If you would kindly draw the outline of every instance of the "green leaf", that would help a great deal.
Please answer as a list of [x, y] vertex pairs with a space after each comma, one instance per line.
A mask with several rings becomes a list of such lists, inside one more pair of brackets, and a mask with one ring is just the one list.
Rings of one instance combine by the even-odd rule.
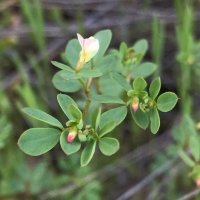
[[116, 70], [116, 69], [118, 66], [120, 61], [118, 56], [114, 55], [110, 55], [106, 56], [99, 60], [95, 66], [94, 69], [97, 70], [101, 71], [102, 74], [106, 74], [112, 71]]
[[57, 67], [63, 70], [70, 71], [70, 72], [74, 72], [74, 70], [68, 66], [64, 64], [60, 63], [56, 61], [51, 61], [52, 64]]
[[98, 33], [94, 35], [94, 38], [99, 40], [99, 46], [100, 44], [99, 50], [95, 56], [94, 58], [94, 62], [97, 62], [95, 61], [99, 60], [99, 58], [103, 57], [103, 56], [107, 49], [109, 45], [111, 40], [112, 34], [110, 30], [102, 30], [104, 31], [99, 31]]
[[76, 66], [79, 59], [79, 55], [81, 50], [81, 46], [78, 41], [77, 39], [73, 39], [69, 41], [66, 47], [65, 54], [66, 57], [70, 65], [74, 68], [76, 67], [74, 66]]
[[147, 113], [142, 111], [139, 107], [136, 112], [137, 113], [134, 113], [131, 105], [130, 106], [130, 110], [133, 118], [136, 124], [143, 129], [146, 129], [148, 127], [149, 123], [149, 119]]
[[200, 158], [200, 148], [198, 138], [194, 136], [191, 136], [189, 142], [189, 146], [192, 154], [196, 162], [198, 162]]
[[108, 137], [103, 137], [105, 138], [101, 138], [99, 141], [99, 148], [101, 152], [105, 155], [109, 156], [117, 152], [119, 148], [119, 143], [117, 139]]
[[163, 112], [167, 112], [173, 109], [175, 106], [178, 100], [178, 98], [176, 94], [172, 92], [168, 92], [164, 93], [158, 97], [157, 102], [157, 107], [159, 110]]
[[193, 135], [191, 134], [195, 135], [197, 134], [197, 130], [196, 129], [194, 120], [192, 119], [190, 114], [185, 114], [183, 117], [181, 124], [182, 131], [189, 134], [189, 135]]
[[77, 108], [78, 107], [72, 104], [71, 103], [68, 107], [68, 110], [74, 119], [80, 120], [82, 117], [82, 112]]
[[57, 97], [58, 102], [61, 108], [65, 114], [70, 120], [74, 120], [74, 118], [71, 114], [68, 109], [68, 106], [72, 104], [73, 105], [76, 107], [77, 107], [77, 105], [73, 99], [67, 95], [63, 94], [58, 94]]
[[150, 85], [149, 92], [151, 98], [154, 99], [156, 98], [160, 91], [161, 85], [161, 81], [159, 76], [158, 78], [156, 78], [152, 81]]
[[108, 121], [108, 123], [107, 123], [100, 129], [99, 133], [99, 137], [101, 137], [112, 131], [117, 125], [116, 121]]
[[148, 44], [146, 40], [144, 39], [140, 39], [142, 40], [138, 40], [134, 45], [134, 47], [133, 47], [135, 52], [137, 53], [141, 53], [145, 54], [148, 48]]
[[64, 72], [64, 70], [57, 72], [54, 76], [52, 81], [56, 89], [58, 89], [60, 91], [65, 92], [69, 92], [69, 93], [78, 91], [82, 86], [81, 85], [78, 80], [66, 80], [62, 78], [61, 78], [60, 74]]
[[150, 128], [152, 133], [155, 134], [158, 132], [160, 125], [160, 119], [157, 108], [155, 107], [153, 107], [150, 111], [150, 119], [151, 123], [150, 124]]
[[120, 86], [113, 81], [109, 75], [110, 74], [106, 74], [106, 75], [101, 76], [98, 81], [99, 85], [99, 88], [102, 94], [104, 95], [108, 95], [112, 94], [114, 96], [120, 96], [121, 93], [124, 92], [122, 88], [120, 87], [122, 86]]
[[103, 113], [100, 118], [100, 125], [101, 129], [108, 121], [114, 121], [118, 124], [115, 125], [118, 125], [123, 121], [127, 114], [127, 107], [125, 106], [121, 106], [113, 109], [111, 109]]
[[65, 72], [60, 73], [61, 78], [65, 79], [66, 80], [71, 80], [78, 79], [82, 77], [82, 75], [83, 74], [79, 73], [78, 74], [73, 72], [67, 71], [63, 71]]
[[192, 170], [188, 175], [190, 176], [188, 177], [194, 177], [192, 178], [197, 179], [200, 173], [200, 166], [199, 165], [195, 165]]
[[133, 86], [134, 90], [138, 91], [142, 91], [146, 88], [147, 84], [145, 80], [141, 77], [137, 77], [133, 82]]
[[125, 56], [128, 48], [127, 47], [126, 43], [122, 42], [120, 45], [119, 50], [121, 59], [123, 59]]
[[83, 167], [87, 165], [91, 160], [94, 154], [96, 145], [96, 141], [92, 140], [91, 140], [84, 149], [81, 155], [81, 167]]
[[179, 155], [186, 164], [190, 167], [194, 167], [195, 166], [195, 162], [182, 150], [179, 150], [178, 153]]
[[155, 64], [148, 62], [147, 62], [136, 66], [132, 71], [132, 78], [134, 79], [138, 77], [139, 76], [143, 77], [144, 78], [145, 78], [151, 75], [156, 70], [157, 66]]
[[119, 98], [114, 96], [104, 95], [94, 95], [90, 97], [89, 100], [101, 103], [111, 103], [124, 104], [125, 102]]
[[94, 129], [96, 131], [99, 125], [101, 112], [101, 107], [100, 107], [96, 109], [92, 112], [92, 126]]
[[37, 156], [43, 154], [47, 152], [51, 149], [58, 143], [60, 136], [61, 131], [56, 129], [50, 128], [33, 128], [29, 129], [22, 134], [19, 139], [18, 144], [21, 150], [25, 152], [25, 153], [33, 156]]
[[110, 72], [110, 77], [119, 85], [126, 91], [132, 90], [132, 87], [131, 86], [124, 77], [119, 74], [115, 72], [111, 73]]
[[61, 123], [55, 118], [48, 114], [40, 110], [33, 108], [23, 108], [22, 111], [26, 113], [28, 115], [36, 119], [51, 125], [54, 126], [55, 126], [62, 129], [63, 127]]
[[83, 70], [79, 72], [79, 76], [80, 75], [83, 77], [99, 77], [103, 74], [98, 70]]
[[76, 152], [80, 149], [81, 145], [81, 144], [76, 137], [72, 143], [71, 141], [71, 143], [67, 141], [67, 137], [69, 133], [68, 131], [63, 131], [60, 137], [60, 144], [63, 151], [68, 155], [72, 154]]

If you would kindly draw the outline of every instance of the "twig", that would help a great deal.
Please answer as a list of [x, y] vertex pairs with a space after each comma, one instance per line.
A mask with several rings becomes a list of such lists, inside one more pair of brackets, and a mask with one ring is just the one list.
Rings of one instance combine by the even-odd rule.
[[189, 193], [178, 199], [176, 200], [188, 200], [192, 198], [193, 197], [198, 196], [196, 195], [200, 194], [200, 188], [198, 188]]
[[168, 174], [166, 174], [162, 181], [158, 184], [154, 190], [150, 193], [146, 199], [147, 200], [154, 200], [159, 193], [161, 193], [160, 191], [164, 185], [165, 186], [168, 182], [169, 184], [169, 180], [173, 178], [174, 178], [174, 176], [178, 175], [178, 173], [180, 170], [184, 165], [184, 164], [185, 163], [181, 162], [179, 163], [175, 166], [172, 168], [171, 169]]
[[[66, 43], [66, 39], [55, 39], [53, 42], [48, 45], [46, 55], [50, 57], [52, 57], [56, 56], [55, 52], [59, 52], [58, 49], [63, 45]], [[10, 87], [11, 87], [17, 83], [21, 80], [21, 78], [20, 74], [13, 73], [4, 80], [2, 86], [3, 90], [5, 90]], [[36, 56], [36, 58], [38, 61], [39, 62], [43, 60], [43, 55], [40, 53], [39, 52]], [[24, 69], [28, 72], [31, 68], [30, 64], [28, 63], [30, 62], [28, 62], [24, 64]]]
[[171, 160], [170, 160], [160, 167], [155, 171], [146, 177], [136, 185], [132, 187], [124, 193], [119, 197], [115, 200], [126, 200], [133, 196], [133, 195], [144, 187], [148, 184], [152, 182], [155, 178], [162, 174], [162, 173], [170, 168], [175, 162], [175, 160], [176, 162], [178, 158], [177, 156], [175, 157]]
[[18, 2], [20, 0], [5, 0], [4, 2], [0, 3], [0, 12], [8, 8]]

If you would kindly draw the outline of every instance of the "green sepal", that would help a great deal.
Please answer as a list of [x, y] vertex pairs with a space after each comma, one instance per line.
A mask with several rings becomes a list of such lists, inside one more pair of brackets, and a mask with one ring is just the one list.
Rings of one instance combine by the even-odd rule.
[[101, 138], [99, 141], [99, 148], [102, 153], [107, 156], [109, 156], [117, 152], [119, 148], [119, 143], [117, 139], [108, 137], [103, 137], [105, 138]]
[[142, 91], [146, 88], [147, 84], [145, 80], [141, 77], [137, 77], [133, 82], [133, 86], [134, 90], [138, 91]]
[[146, 112], [143, 112], [140, 108], [139, 106], [136, 112], [137, 113], [134, 113], [131, 105], [130, 104], [130, 109], [132, 116], [132, 117], [137, 125], [143, 129], [146, 129], [148, 127], [149, 123], [149, 118]]
[[160, 111], [165, 112], [167, 112], [173, 109], [175, 106], [178, 100], [178, 98], [176, 94], [172, 92], [166, 92], [162, 94], [158, 97], [157, 102], [157, 107]]
[[50, 150], [58, 143], [60, 136], [61, 131], [57, 129], [51, 128], [32, 128], [27, 130], [19, 137], [18, 144], [21, 150], [25, 152], [27, 154], [33, 156], [38, 156], [43, 154], [49, 151]]
[[77, 128], [80, 129], [84, 128], [83, 127], [83, 120], [81, 118], [78, 124], [77, 123]]
[[154, 108], [151, 108], [149, 113], [150, 117], [150, 128], [152, 133], [155, 134], [158, 132], [160, 125], [160, 119], [157, 108], [156, 107], [152, 107]]
[[127, 95], [130, 97], [136, 96], [140, 93], [139, 92], [134, 90], [131, 90], [127, 92]]
[[100, 130], [99, 133], [99, 137], [101, 137], [110, 132], [115, 128], [117, 124], [116, 121], [111, 121], [107, 122]]
[[76, 126], [78, 124], [76, 120], [71, 120], [67, 122], [66, 121], [66, 126], [69, 127]]
[[96, 140], [92, 140], [90, 141], [89, 141], [87, 145], [84, 149], [81, 155], [81, 161], [80, 159], [81, 163], [81, 167], [83, 167], [87, 165], [91, 160], [95, 152], [96, 142]]
[[161, 81], [159, 76], [158, 78], [156, 78], [152, 81], [150, 85], [149, 92], [151, 98], [154, 99], [156, 98], [160, 91], [161, 85]]
[[94, 129], [96, 131], [99, 125], [101, 112], [101, 107], [100, 107], [96, 109], [92, 112], [92, 126]]
[[59, 128], [62, 129], [63, 129], [63, 127], [61, 123], [55, 118], [48, 114], [40, 110], [34, 108], [30, 108], [26, 107], [28, 108], [23, 108], [22, 111], [28, 115], [34, 118], [43, 122]]

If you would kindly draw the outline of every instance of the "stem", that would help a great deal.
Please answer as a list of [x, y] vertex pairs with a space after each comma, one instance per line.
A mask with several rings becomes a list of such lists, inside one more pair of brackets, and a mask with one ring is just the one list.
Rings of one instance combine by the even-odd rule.
[[126, 102], [125, 106], [128, 106], [132, 101], [132, 99], [130, 99]]
[[[86, 96], [89, 98], [91, 94], [90, 95], [90, 91], [89, 87], [92, 81], [92, 78], [89, 78], [86, 84], [80, 79], [77, 80], [80, 82], [84, 89]], [[83, 113], [82, 120], [84, 121], [85, 120], [90, 106], [91, 102], [90, 100], [87, 100]]]
[[83, 113], [82, 120], [84, 121], [87, 115], [91, 102], [90, 100], [87, 100]]
[[90, 95], [90, 91], [86, 84], [80, 79], [77, 80], [81, 83], [81, 84], [83, 87], [85, 93], [88, 98]]

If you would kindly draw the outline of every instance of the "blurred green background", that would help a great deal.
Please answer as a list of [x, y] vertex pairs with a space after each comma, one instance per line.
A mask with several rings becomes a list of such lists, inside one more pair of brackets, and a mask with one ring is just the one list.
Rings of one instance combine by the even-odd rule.
[[[182, 120], [183, 116], [188, 115], [196, 124], [200, 117], [199, 109], [200, 63], [200, 31], [199, 27], [200, 17], [200, 1], [193, 0], [72, 0], [1, 0], [0, 5], [0, 200], [63, 199], [86, 200], [116, 199], [121, 200], [125, 199], [142, 200], [171, 200], [176, 199], [195, 189], [195, 183], [187, 175], [190, 170], [177, 156], [176, 143], [179, 137], [173, 130]], [[31, 107], [40, 109], [64, 121], [62, 113], [55, 98], [59, 91], [55, 89], [52, 83], [52, 79], [57, 70], [49, 61], [54, 60], [60, 61], [66, 45], [69, 40], [76, 37], [77, 32], [87, 38], [102, 29], [110, 29], [113, 33], [110, 48], [118, 48], [122, 40], [131, 46], [139, 39], [144, 39], [148, 41], [149, 48], [143, 60], [154, 62], [158, 67], [155, 73], [146, 81], [151, 82], [152, 77], [161, 76], [162, 84], [161, 92], [170, 91], [176, 92], [180, 98], [178, 106], [170, 112], [161, 114], [161, 127], [159, 133], [155, 136], [151, 134], [149, 130], [143, 131], [134, 125], [129, 115], [124, 123], [120, 125], [116, 134], [119, 139], [121, 147], [117, 153], [110, 157], [103, 156], [97, 151], [95, 157], [87, 167], [80, 168], [79, 159], [80, 155], [67, 156], [63, 153], [58, 145], [54, 149], [42, 156], [32, 157], [24, 154], [17, 145], [17, 141], [21, 134], [29, 127], [43, 127], [42, 123], [26, 117], [20, 110], [24, 107]], [[200, 199], [197, 193], [193, 199]]]

